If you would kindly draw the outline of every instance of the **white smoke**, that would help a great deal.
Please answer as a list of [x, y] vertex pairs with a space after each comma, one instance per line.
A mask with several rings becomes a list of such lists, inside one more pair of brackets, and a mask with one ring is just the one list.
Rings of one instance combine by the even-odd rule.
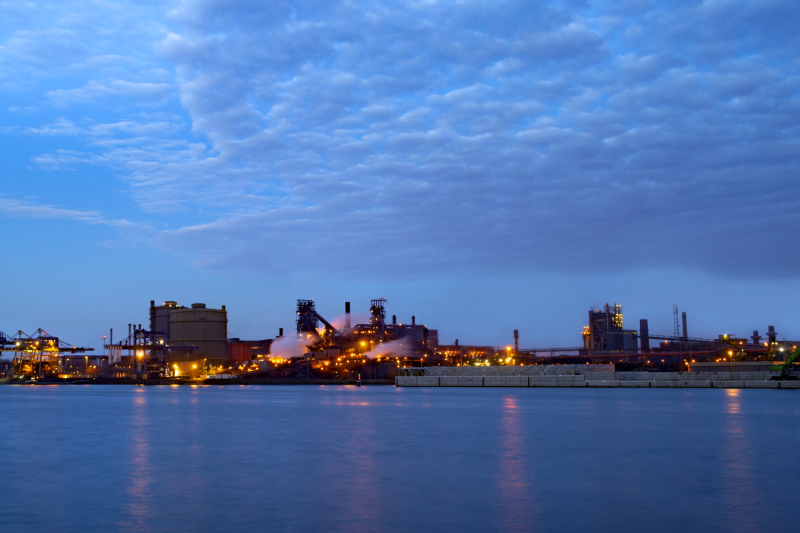
[[270, 358], [280, 358], [288, 360], [292, 357], [301, 357], [308, 351], [308, 347], [319, 340], [319, 336], [312, 334], [296, 335], [295, 333], [280, 337], [271, 343], [270, 350]]
[[387, 357], [406, 357], [411, 355], [410, 343], [403, 339], [395, 340], [376, 344], [373, 350], [365, 354], [367, 358], [371, 359]]
[[[350, 313], [351, 321], [351, 327], [357, 324], [365, 324], [369, 323], [370, 318], [370, 314], [360, 314]], [[344, 328], [346, 323], [346, 313], [336, 317], [329, 322], [338, 330]]]

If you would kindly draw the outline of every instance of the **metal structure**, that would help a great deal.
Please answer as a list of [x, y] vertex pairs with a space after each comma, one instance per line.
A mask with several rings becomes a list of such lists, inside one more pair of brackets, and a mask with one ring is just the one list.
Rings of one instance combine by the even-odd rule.
[[110, 344], [106, 346], [110, 352], [120, 354], [124, 351], [127, 351], [128, 362], [134, 376], [156, 378], [176, 375], [173, 366], [176, 358], [184, 359], [198, 350], [198, 346], [183, 344], [166, 336], [166, 332], [147, 330], [140, 327], [134, 329], [130, 335], [116, 344]]
[[322, 322], [325, 326], [325, 335], [324, 344], [328, 346], [334, 345], [337, 331], [335, 327], [317, 312], [313, 300], [305, 300], [297, 299], [297, 316], [296, 323], [298, 335], [312, 335], [319, 339], [318, 322]]
[[305, 300], [297, 299], [297, 318], [296, 322], [298, 334], [307, 333], [318, 333], [318, 322], [321, 321], [329, 332], [335, 332], [336, 328], [332, 325], [316, 311], [314, 301], [312, 300]]
[[60, 356], [63, 352], [73, 354], [94, 351], [93, 347], [79, 347], [63, 342], [57, 337], [51, 335], [40, 328], [32, 337], [20, 330], [14, 338], [10, 338], [0, 331], [0, 351], [14, 352], [13, 367], [13, 373], [17, 378], [50, 377], [56, 377], [61, 373]]
[[385, 340], [387, 335], [385, 321], [386, 316], [385, 309], [386, 300], [383, 298], [371, 300], [370, 315], [370, 323], [373, 327], [377, 335], [381, 340]]
[[673, 305], [674, 325], [674, 337], [676, 338], [680, 337], [680, 327], [678, 319], [678, 309], [677, 305]]

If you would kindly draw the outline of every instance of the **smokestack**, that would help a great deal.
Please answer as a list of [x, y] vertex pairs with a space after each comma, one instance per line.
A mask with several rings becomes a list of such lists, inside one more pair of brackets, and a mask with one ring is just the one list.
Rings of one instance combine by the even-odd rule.
[[683, 334], [683, 338], [684, 340], [688, 340], [687, 326], [687, 317], [686, 312], [682, 312], [682, 318]]
[[392, 318], [392, 323], [395, 327], [397, 324], [397, 319], [396, 315], [393, 315]]
[[155, 306], [155, 301], [153, 300], [151, 300], [151, 308], [154, 308]]
[[282, 337], [283, 335], [283, 328], [279, 328], [279, 336], [277, 337]]
[[642, 353], [646, 352], [650, 352], [649, 339], [648, 319], [640, 319], [640, 338], [641, 348], [640, 350]]
[[753, 336], [751, 337], [753, 341], [753, 344], [757, 345], [760, 344], [760, 339], [762, 338], [758, 335], [758, 331], [756, 330], [753, 331]]
[[351, 326], [351, 320], [350, 315], [351, 311], [350, 306], [350, 302], [345, 302], [345, 330], [346, 332], [350, 330]]
[[415, 316], [412, 315], [411, 322], [412, 327], [414, 324], [415, 326]]
[[519, 332], [516, 328], [514, 331], [514, 352], [516, 355], [519, 351], [518, 340], [519, 342]]

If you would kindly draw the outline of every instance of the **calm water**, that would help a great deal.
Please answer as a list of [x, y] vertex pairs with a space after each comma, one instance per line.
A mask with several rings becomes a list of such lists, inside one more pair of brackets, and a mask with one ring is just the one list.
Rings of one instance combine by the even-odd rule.
[[416, 531], [775, 531], [797, 528], [800, 480], [800, 392], [763, 390], [468, 389], [435, 388], [270, 386], [179, 387], [65, 386], [0, 387], [0, 530], [5, 531]]

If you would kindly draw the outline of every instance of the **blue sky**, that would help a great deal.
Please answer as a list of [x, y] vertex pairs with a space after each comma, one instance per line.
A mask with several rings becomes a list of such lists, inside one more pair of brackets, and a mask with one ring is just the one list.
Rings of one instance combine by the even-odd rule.
[[771, 324], [788, 337], [800, 337], [796, 305], [800, 276], [797, 251], [800, 150], [800, 38], [796, 30], [800, 4], [785, 1], [559, 2], [470, 1], [292, 2], [186, 0], [174, 2], [64, 1], [57, 3], [0, 1], [0, 226], [6, 247], [0, 329], [9, 333], [41, 327], [74, 343], [98, 345], [103, 333], [145, 320], [150, 299], [228, 306], [231, 336], [263, 339], [293, 325], [295, 299], [314, 298], [324, 316], [337, 316], [347, 300], [364, 313], [371, 298], [387, 297], [389, 312], [439, 328], [442, 342], [505, 344], [519, 328], [523, 346], [575, 346], [589, 308], [620, 301], [629, 327], [648, 317], [653, 332], [671, 333], [673, 303], [690, 315], [690, 335], [748, 334]]

